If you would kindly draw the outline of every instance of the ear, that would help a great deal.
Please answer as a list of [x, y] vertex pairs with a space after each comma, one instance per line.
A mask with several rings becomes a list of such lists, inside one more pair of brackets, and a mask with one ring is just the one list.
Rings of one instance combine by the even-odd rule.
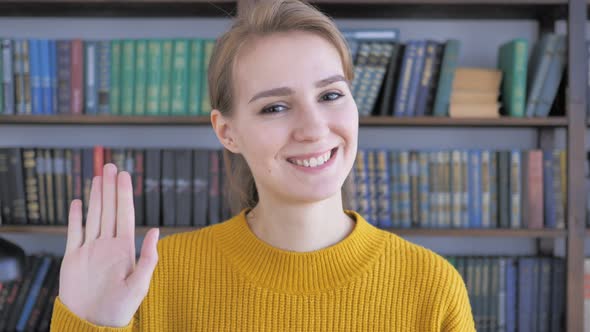
[[212, 126], [219, 140], [225, 148], [234, 153], [239, 153], [236, 137], [234, 137], [232, 129], [232, 124], [230, 118], [224, 117], [220, 111], [216, 109], [213, 109], [210, 116]]

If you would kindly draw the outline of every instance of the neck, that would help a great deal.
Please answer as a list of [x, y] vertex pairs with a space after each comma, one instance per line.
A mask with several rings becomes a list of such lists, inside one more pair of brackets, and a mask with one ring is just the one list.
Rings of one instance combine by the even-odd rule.
[[286, 203], [268, 196], [260, 197], [259, 203], [248, 213], [247, 220], [252, 232], [261, 240], [274, 247], [288, 251], [303, 252], [314, 251], [334, 245], [344, 239], [354, 229], [354, 221], [343, 212], [341, 193], [339, 193], [325, 200], [311, 203]]

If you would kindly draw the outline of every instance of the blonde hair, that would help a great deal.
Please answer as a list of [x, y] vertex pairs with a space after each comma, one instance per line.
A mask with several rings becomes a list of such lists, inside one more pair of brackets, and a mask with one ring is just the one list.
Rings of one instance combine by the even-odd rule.
[[[254, 37], [262, 37], [281, 32], [299, 31], [313, 33], [325, 39], [335, 47], [341, 58], [345, 78], [351, 83], [353, 76], [353, 63], [346, 42], [332, 20], [310, 5], [299, 0], [260, 0], [240, 13], [230, 30], [221, 36], [217, 41], [212, 54], [208, 70], [209, 95], [213, 109], [217, 109], [226, 117], [231, 116], [234, 104], [233, 69], [237, 57], [242, 46]], [[245, 208], [253, 208], [258, 202], [258, 194], [253, 176], [243, 156], [224, 149], [223, 156], [225, 165], [226, 187], [232, 213], [236, 213]], [[345, 189], [343, 197], [348, 196]]]

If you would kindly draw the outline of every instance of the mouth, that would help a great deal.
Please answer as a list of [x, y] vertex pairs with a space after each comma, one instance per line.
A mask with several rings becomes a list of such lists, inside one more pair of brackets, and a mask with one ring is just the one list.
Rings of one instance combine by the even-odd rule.
[[333, 160], [338, 149], [338, 146], [328, 151], [311, 157], [302, 158], [296, 157], [288, 158], [287, 161], [292, 164], [298, 166], [311, 169], [320, 167], [325, 165], [329, 163]]

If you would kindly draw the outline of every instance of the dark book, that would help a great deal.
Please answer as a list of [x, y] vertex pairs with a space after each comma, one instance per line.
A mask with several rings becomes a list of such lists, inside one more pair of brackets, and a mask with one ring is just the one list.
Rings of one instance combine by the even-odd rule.
[[223, 151], [221, 150], [219, 151], [220, 169], [219, 175], [220, 179], [220, 195], [222, 196], [220, 209], [221, 217], [220, 221], [224, 221], [231, 218], [231, 203], [229, 195], [228, 187], [227, 183], [228, 179], [226, 167], [223, 157]]
[[66, 223], [67, 225], [68, 221], [69, 211], [70, 205], [73, 199], [73, 186], [74, 188], [73, 179], [73, 154], [72, 149], [68, 148], [64, 150], [65, 186], [65, 203]]
[[162, 174], [161, 181], [162, 203], [163, 226], [175, 226], [176, 213], [175, 212], [176, 206], [175, 202], [176, 198], [175, 181], [176, 177], [175, 170], [175, 151], [171, 149], [164, 149], [162, 152]]
[[8, 299], [10, 295], [11, 295], [13, 291], [12, 288], [16, 287], [17, 281], [12, 281], [8, 282], [0, 283], [0, 319], [3, 319], [4, 313], [9, 309], [8, 304]]
[[66, 187], [65, 164], [65, 158], [64, 149], [54, 149], [53, 163], [54, 169], [54, 183], [55, 205], [55, 212], [56, 210], [55, 220], [57, 225], [67, 225], [66, 200]]
[[510, 228], [510, 180], [511, 160], [509, 151], [500, 151], [498, 154], [498, 191], [498, 196], [499, 226], [506, 229]]
[[71, 166], [72, 188], [72, 195], [69, 202], [71, 204], [71, 200], [78, 199], [83, 200], [83, 184], [82, 161], [82, 150], [77, 148], [71, 150]]
[[[48, 303], [42, 310], [41, 318], [37, 327], [37, 331], [49, 331], [50, 324], [54, 306], [55, 300], [58, 295], [59, 289], [59, 277], [57, 277], [54, 283], [50, 289], [50, 296], [48, 300]], [[60, 267], [62, 262], [63, 258], [58, 258], [59, 263], [58, 264]]]
[[15, 331], [18, 320], [21, 314], [27, 297], [31, 289], [32, 284], [34, 279], [38, 272], [42, 262], [42, 258], [37, 255], [33, 255], [28, 257], [31, 261], [30, 263], [32, 266], [30, 271], [24, 275], [23, 281], [13, 305], [10, 306], [11, 308], [8, 318], [8, 322], [5, 328], [9, 331]]
[[26, 326], [26, 331], [36, 331], [36, 328], [40, 321], [42, 313], [45, 307], [54, 304], [49, 302], [50, 298], [50, 293], [55, 284], [59, 282], [60, 262], [58, 258], [52, 256], [50, 267], [46, 276], [39, 291], [39, 294], [35, 302]]
[[11, 283], [11, 288], [5, 300], [4, 305], [4, 310], [0, 314], [0, 331], [4, 331], [8, 329], [9, 323], [10, 318], [13, 314], [17, 299], [21, 291], [26, 276], [31, 274], [33, 266], [30, 256], [26, 256], [25, 263], [24, 274], [17, 279]]
[[71, 105], [70, 95], [71, 87], [71, 40], [59, 40], [56, 42], [57, 56], [57, 114], [71, 114], [70, 104]]
[[440, 43], [432, 40], [426, 41], [424, 66], [423, 70], [419, 78], [415, 110], [415, 116], [422, 116], [426, 115], [429, 102], [432, 95], [432, 91], [431, 87], [434, 85], [435, 79], [434, 75], [436, 64], [437, 54], [437, 50], [440, 46]]
[[45, 159], [43, 149], [37, 148], [36, 151], [36, 173], [38, 188], [38, 195], [40, 219], [40, 224], [48, 224], [47, 209], [47, 195], [45, 179], [46, 175]]
[[396, 92], [399, 73], [400, 64], [402, 57], [404, 45], [400, 43], [395, 43], [393, 46], [391, 55], [380, 94], [378, 104], [380, 109], [379, 114], [383, 116], [392, 116], [392, 106], [394, 95], [394, 90]]
[[26, 209], [29, 224], [37, 225], [40, 224], [39, 197], [36, 169], [36, 151], [32, 148], [26, 148], [22, 150], [23, 156], [23, 162], [25, 181], [26, 203]]
[[[125, 158], [126, 150], [122, 148], [112, 148], [110, 149], [111, 153], [111, 158], [113, 159], [108, 160], [105, 156], [105, 164], [111, 162], [117, 167], [118, 172], [125, 171], [127, 171], [131, 173], [131, 171], [126, 168]], [[106, 147], [105, 149], [105, 153], [108, 153], [108, 149]]]
[[192, 200], [191, 175], [191, 169], [193, 168], [192, 161], [192, 151], [189, 149], [174, 150], [175, 170], [175, 190], [176, 194], [175, 205], [176, 216], [175, 226], [191, 226], [191, 204]]
[[37, 271], [33, 276], [29, 291], [25, 298], [23, 306], [18, 318], [16, 328], [17, 331], [25, 331], [26, 326], [29, 319], [33, 310], [34, 305], [38, 297], [44, 281], [51, 266], [51, 257], [48, 255], [41, 255], [40, 258], [40, 265]]
[[209, 172], [209, 151], [200, 149], [193, 151], [193, 170], [192, 179], [193, 183], [192, 188], [193, 193], [192, 197], [193, 201], [192, 222], [192, 226], [203, 226], [207, 225], [208, 190]]
[[144, 190], [145, 194], [145, 204], [146, 226], [160, 226], [161, 214], [160, 210], [161, 202], [160, 196], [161, 196], [160, 184], [161, 174], [161, 151], [158, 149], [149, 149], [145, 151], [145, 186]]
[[47, 224], [52, 225], [56, 224], [55, 194], [54, 189], [54, 175], [53, 156], [52, 149], [47, 148], [43, 150], [45, 165], [46, 202], [47, 214]]
[[427, 94], [426, 99], [426, 106], [425, 115], [432, 116], [434, 111], [434, 107], [435, 99], [437, 92], [438, 84], [440, 77], [442, 64], [442, 60], [444, 49], [444, 43], [436, 43], [435, 49], [434, 62], [432, 66], [432, 72]]
[[11, 150], [9, 166], [13, 184], [12, 185], [12, 212], [11, 219], [14, 224], [27, 224], [26, 201], [26, 197], [22, 163], [22, 150], [19, 148], [12, 148]]
[[88, 209], [92, 182], [94, 175], [94, 148], [82, 148], [82, 189], [83, 211], [83, 221], [85, 226]]
[[566, 280], [565, 261], [560, 258], [554, 258], [552, 261], [552, 274], [551, 281], [552, 287], [551, 291], [550, 316], [551, 331], [555, 332], [557, 331], [565, 331], [565, 308]]
[[219, 154], [217, 150], [209, 151], [209, 184], [208, 219], [208, 223], [211, 225], [216, 224], [220, 222], [220, 182], [219, 175], [220, 165]]
[[133, 170], [132, 174], [133, 190], [135, 213], [136, 226], [142, 226], [146, 225], [145, 215], [144, 192], [144, 151], [139, 149], [135, 149], [127, 152], [131, 154], [127, 159], [132, 158], [133, 160]]
[[12, 212], [12, 194], [10, 177], [9, 170], [10, 149], [0, 149], [0, 181], [3, 185], [0, 186], [0, 213], [4, 222], [9, 224]]

